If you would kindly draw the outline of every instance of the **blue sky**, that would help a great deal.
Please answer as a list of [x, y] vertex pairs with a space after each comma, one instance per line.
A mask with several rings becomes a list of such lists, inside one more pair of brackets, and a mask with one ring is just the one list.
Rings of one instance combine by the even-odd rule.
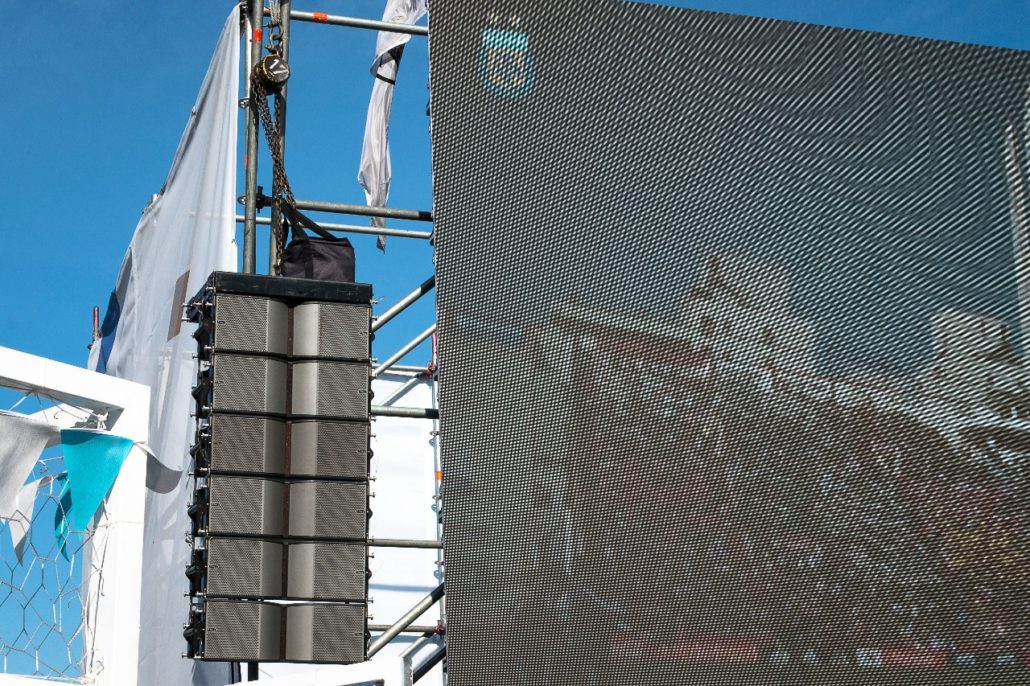
[[[8, 96], [0, 112], [0, 176], [6, 201], [0, 221], [5, 242], [0, 284], [9, 297], [0, 311], [0, 344], [75, 364], [85, 364], [93, 305], [105, 305], [140, 210], [163, 180], [231, 0], [149, 3], [118, 1], [18, 3], [6, 0], [5, 75]], [[363, 203], [355, 177], [371, 77], [368, 73], [375, 35], [366, 31], [299, 24], [294, 31], [287, 167], [298, 197]], [[1030, 2], [1026, 0], [917, 0], [817, 1], [696, 0], [675, 5], [1030, 50]], [[425, 39], [416, 37], [405, 55], [396, 96], [393, 128], [394, 180], [391, 206], [429, 209], [432, 197], [427, 116], [428, 76]], [[412, 288], [431, 272], [431, 252], [425, 243], [392, 238], [386, 255], [374, 251], [371, 237], [352, 237], [358, 252], [358, 280], [371, 281], [385, 306]], [[430, 301], [384, 329], [377, 338], [377, 355], [384, 357], [432, 320]], [[307, 0], [296, 8], [374, 18], [381, 16], [383, 0]], [[262, 159], [261, 179], [268, 186], [268, 161]], [[407, 361], [423, 362], [429, 353], [422, 349]], [[328, 221], [359, 222], [359, 218], [325, 217]], [[259, 228], [259, 246], [267, 243], [267, 230]]]

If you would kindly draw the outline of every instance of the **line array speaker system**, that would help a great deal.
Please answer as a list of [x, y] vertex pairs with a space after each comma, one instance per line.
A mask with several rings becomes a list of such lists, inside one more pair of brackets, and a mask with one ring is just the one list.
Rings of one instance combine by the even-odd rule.
[[367, 641], [370, 398], [371, 364], [371, 288], [367, 285], [215, 272], [187, 306], [187, 319], [197, 324], [196, 434], [192, 449], [195, 483], [190, 509], [192, 550], [187, 573], [191, 603], [185, 630], [189, 658], [219, 661], [279, 661], [347, 664], [364, 660]]

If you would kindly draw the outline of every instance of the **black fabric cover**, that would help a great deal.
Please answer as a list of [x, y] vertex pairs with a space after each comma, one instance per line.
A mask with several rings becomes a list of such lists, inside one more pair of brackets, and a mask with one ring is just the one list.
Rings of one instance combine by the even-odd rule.
[[[284, 250], [281, 268], [281, 276], [340, 282], [354, 282], [356, 265], [354, 249], [347, 238], [334, 236], [320, 227], [312, 220], [295, 209], [283, 204], [284, 225], [291, 226], [293, 238]], [[307, 226], [320, 236], [316, 238], [309, 237], [301, 226]]]

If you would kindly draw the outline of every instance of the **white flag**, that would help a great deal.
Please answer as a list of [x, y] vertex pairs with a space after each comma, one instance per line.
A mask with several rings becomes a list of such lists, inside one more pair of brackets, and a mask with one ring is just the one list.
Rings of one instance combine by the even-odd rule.
[[235, 211], [236, 179], [236, 132], [238, 115], [240, 34], [239, 9], [234, 7], [226, 22], [161, 192], [142, 214], [125, 257], [100, 340], [97, 366], [110, 374], [151, 386], [150, 445], [172, 482], [146, 493], [138, 683], [153, 686], [196, 684], [226, 684], [230, 678], [227, 664], [197, 662], [180, 658], [185, 646], [181, 628], [189, 613], [184, 576], [189, 550], [182, 537], [189, 527], [186, 509], [189, 485], [186, 475], [193, 429], [191, 388], [195, 380], [193, 325], [182, 322], [182, 303], [200, 289], [212, 270], [236, 271], [237, 263]]
[[16, 509], [9, 522], [9, 528], [13, 546], [18, 563], [22, 563], [24, 550], [32, 520], [36, 496], [39, 488], [48, 484], [53, 480], [53, 476], [47, 476], [40, 479], [34, 480], [23, 486], [17, 497]]
[[59, 440], [59, 429], [46, 423], [38, 421], [17, 413], [0, 411], [0, 517], [10, 520], [14, 516], [18, 506], [18, 496], [44, 448], [49, 444]]
[[[365, 192], [367, 205], [377, 207], [385, 207], [388, 199], [391, 176], [391, 167], [388, 136], [388, 130], [392, 107], [393, 90], [403, 49], [410, 38], [409, 34], [381, 31], [378, 35], [375, 58], [371, 70], [375, 79], [366, 120], [366, 127], [357, 180]], [[426, 13], [426, 0], [388, 0], [382, 20], [393, 23], [413, 24]], [[382, 217], [373, 217], [370, 224], [375, 227], [382, 227], [386, 224]], [[376, 246], [385, 251], [385, 236], [378, 236]]]

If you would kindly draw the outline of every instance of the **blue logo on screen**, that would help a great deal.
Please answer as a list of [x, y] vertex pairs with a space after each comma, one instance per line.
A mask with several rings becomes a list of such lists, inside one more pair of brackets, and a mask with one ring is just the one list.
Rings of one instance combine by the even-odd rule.
[[480, 71], [483, 84], [486, 89], [497, 95], [517, 98], [528, 95], [532, 91], [534, 76], [534, 68], [527, 34], [516, 31], [493, 29], [486, 29], [483, 33], [483, 42], [480, 57]]

